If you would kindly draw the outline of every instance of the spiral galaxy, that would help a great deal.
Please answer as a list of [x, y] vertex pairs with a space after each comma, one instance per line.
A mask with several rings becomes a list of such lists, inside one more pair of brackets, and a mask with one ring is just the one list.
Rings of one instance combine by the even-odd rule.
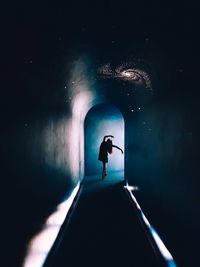
[[133, 83], [136, 85], [141, 85], [148, 89], [152, 90], [151, 82], [149, 76], [146, 72], [141, 69], [134, 66], [134, 64], [127, 63], [123, 63], [113, 68], [112, 68], [110, 63], [107, 63], [98, 68], [98, 76], [103, 79], [116, 79]]

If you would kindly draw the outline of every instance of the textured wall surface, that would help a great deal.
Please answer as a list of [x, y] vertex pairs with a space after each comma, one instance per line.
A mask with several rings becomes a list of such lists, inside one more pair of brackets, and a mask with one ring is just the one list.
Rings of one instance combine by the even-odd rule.
[[[88, 77], [87, 66], [82, 58], [71, 62], [66, 74], [64, 85], [52, 91], [47, 94], [45, 90], [41, 88], [36, 88], [34, 96], [30, 98], [20, 91], [15, 104], [2, 107], [3, 112], [2, 125], [1, 137], [2, 159], [2, 174], [1, 174], [3, 185], [2, 197], [6, 203], [5, 210], [6, 221], [4, 226], [6, 230], [3, 236], [6, 252], [15, 255], [9, 260], [16, 264], [15, 257], [16, 255], [17, 261], [22, 260], [27, 240], [39, 230], [48, 215], [52, 213], [60, 201], [70, 193], [77, 183], [83, 179], [84, 173], [84, 119], [96, 96]], [[21, 105], [17, 105], [17, 101], [22, 93]], [[13, 249], [9, 245], [14, 236]], [[13, 218], [15, 218], [15, 226], [12, 225]]]

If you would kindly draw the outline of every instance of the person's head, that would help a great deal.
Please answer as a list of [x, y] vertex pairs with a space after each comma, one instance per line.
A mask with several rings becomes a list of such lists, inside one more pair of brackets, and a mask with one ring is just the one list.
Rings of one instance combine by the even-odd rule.
[[112, 144], [112, 140], [109, 138], [108, 137], [107, 142], [108, 144]]

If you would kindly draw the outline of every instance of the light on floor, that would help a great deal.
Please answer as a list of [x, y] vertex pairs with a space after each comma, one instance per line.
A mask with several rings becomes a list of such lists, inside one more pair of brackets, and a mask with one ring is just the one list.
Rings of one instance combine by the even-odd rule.
[[44, 263], [48, 254], [54, 243], [62, 225], [74, 200], [74, 199], [78, 192], [80, 185], [79, 183], [74, 189], [69, 198], [61, 203], [61, 204], [57, 206], [57, 210], [51, 215], [47, 219], [42, 231], [35, 236], [29, 243], [27, 253], [24, 260], [23, 267], [39, 267], [43, 266]]
[[128, 191], [131, 198], [135, 204], [137, 208], [140, 213], [140, 217], [145, 225], [148, 227], [149, 231], [155, 242], [161, 254], [166, 261], [168, 267], [177, 267], [172, 256], [166, 247], [156, 231], [151, 225], [143, 212], [140, 206], [132, 192], [133, 191], [132, 186], [131, 186], [127, 184], [127, 185], [123, 187]]

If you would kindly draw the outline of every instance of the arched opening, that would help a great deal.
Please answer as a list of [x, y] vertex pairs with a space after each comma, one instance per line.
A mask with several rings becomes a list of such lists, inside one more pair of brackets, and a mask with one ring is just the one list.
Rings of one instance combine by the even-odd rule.
[[[119, 109], [111, 104], [98, 104], [92, 107], [88, 112], [85, 119], [84, 126], [84, 147], [85, 157], [84, 155], [85, 163], [84, 165], [85, 169], [85, 176], [93, 179], [98, 180], [102, 178], [102, 162], [98, 160], [99, 149], [100, 145], [103, 140], [104, 136], [109, 135], [113, 135], [114, 137], [112, 140], [114, 145], [118, 146], [120, 148], [124, 151], [124, 119]], [[113, 180], [120, 181], [124, 180], [124, 154], [120, 153], [122, 152], [116, 148], [113, 148], [112, 154], [108, 154], [107, 172], [107, 176], [105, 180]]]

